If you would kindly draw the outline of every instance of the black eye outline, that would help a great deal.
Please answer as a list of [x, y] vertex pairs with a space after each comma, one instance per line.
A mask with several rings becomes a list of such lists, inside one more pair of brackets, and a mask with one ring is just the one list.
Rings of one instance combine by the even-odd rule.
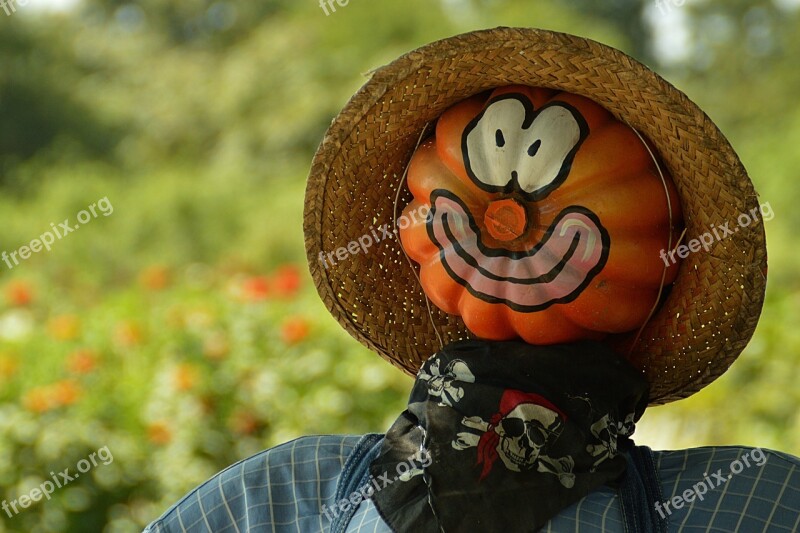
[[[529, 201], [536, 201], [546, 197], [566, 180], [576, 154], [590, 133], [589, 127], [583, 115], [573, 106], [565, 102], [549, 102], [540, 108], [535, 110], [528, 96], [520, 93], [507, 93], [489, 100], [483, 110], [468, 123], [461, 136], [461, 153], [468, 176], [477, 187], [488, 192], [512, 192], [516, 190], [524, 198]], [[492, 185], [485, 183], [477, 176], [471, 160], [468, 145], [470, 137], [485, 116], [488, 109], [493, 105], [505, 99], [512, 99], [518, 101], [525, 109], [525, 119], [522, 125], [522, 130], [527, 130], [535, 120], [543, 111], [552, 107], [560, 107], [568, 111], [578, 124], [579, 132], [579, 137], [573, 149], [566, 155], [556, 176], [550, 183], [536, 190], [530, 192], [517, 190], [517, 186], [512, 182], [502, 185]]]
[[495, 134], [495, 138], [497, 147], [501, 148], [505, 146], [505, 139], [503, 133], [501, 129], [497, 129]]
[[528, 148], [527, 153], [530, 157], [534, 157], [538, 152], [541, 146], [541, 139], [538, 139]]

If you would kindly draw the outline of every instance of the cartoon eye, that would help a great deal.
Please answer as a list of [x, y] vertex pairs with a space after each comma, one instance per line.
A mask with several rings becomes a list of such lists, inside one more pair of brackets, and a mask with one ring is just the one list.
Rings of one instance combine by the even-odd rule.
[[494, 192], [508, 192], [517, 189], [535, 199], [541, 198], [559, 185], [566, 178], [578, 146], [587, 133], [585, 124], [580, 116], [566, 104], [556, 102], [534, 111], [530, 101], [517, 95], [511, 95], [496, 100], [468, 125], [464, 133], [464, 155], [467, 171], [473, 181], [486, 190]]

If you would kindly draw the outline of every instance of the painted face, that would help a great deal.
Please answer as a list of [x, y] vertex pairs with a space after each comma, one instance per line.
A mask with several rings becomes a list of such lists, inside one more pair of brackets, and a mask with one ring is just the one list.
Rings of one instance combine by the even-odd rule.
[[469, 330], [478, 337], [497, 340], [519, 337], [533, 344], [550, 344], [633, 330], [643, 322], [655, 302], [662, 280], [669, 284], [677, 273], [677, 267], [666, 272], [657, 251], [667, 246], [680, 210], [669, 211], [667, 205], [680, 206], [667, 175], [662, 181], [648, 150], [636, 133], [594, 102], [575, 95], [528, 87], [508, 87], [462, 102], [444, 113], [437, 122], [435, 138], [421, 145], [412, 158], [407, 181], [414, 198], [405, 211], [430, 209], [427, 219], [399, 231], [405, 251], [421, 266], [420, 280], [430, 301], [446, 312], [460, 315]]
[[[522, 252], [488, 245], [473, 213], [457, 195], [445, 190], [436, 190], [432, 197], [432, 216], [428, 229], [431, 239], [442, 252], [442, 262], [446, 270], [475, 296], [491, 303], [502, 303], [517, 311], [529, 312], [541, 310], [555, 303], [572, 301], [602, 267], [607, 255], [609, 239], [596, 215], [586, 208], [575, 206], [566, 207], [556, 216], [540, 241]], [[487, 205], [484, 215], [485, 232], [498, 241], [514, 240], [527, 232], [530, 222], [526, 202], [544, 198], [567, 178], [575, 154], [588, 133], [584, 118], [568, 104], [550, 103], [537, 111], [523, 94], [509, 94], [492, 101], [464, 130], [462, 144], [465, 167], [470, 178], [480, 189], [503, 196]]]

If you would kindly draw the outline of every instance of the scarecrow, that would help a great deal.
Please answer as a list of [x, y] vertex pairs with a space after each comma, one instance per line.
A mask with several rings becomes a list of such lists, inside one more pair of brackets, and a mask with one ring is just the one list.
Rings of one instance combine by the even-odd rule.
[[[407, 407], [385, 435], [303, 437], [240, 462], [201, 485], [149, 527], [147, 531], [460, 532], [602, 531], [661, 532], [697, 528], [706, 531], [797, 531], [800, 526], [800, 460], [785, 454], [741, 446], [655, 452], [630, 440], [646, 406], [664, 404], [693, 394], [722, 374], [742, 351], [755, 329], [765, 293], [766, 256], [763, 226], [757, 223], [665, 262], [662, 257], [712, 228], [758, 210], [757, 196], [737, 155], [709, 118], [682, 93], [644, 66], [619, 51], [580, 37], [536, 29], [500, 28], [462, 35], [424, 46], [377, 70], [333, 122], [314, 159], [306, 195], [305, 238], [312, 276], [325, 305], [348, 332], [385, 359], [416, 378]], [[364, 251], [339, 262], [319, 260], [356, 242]], [[377, 224], [388, 224], [397, 238], [371, 239]]]

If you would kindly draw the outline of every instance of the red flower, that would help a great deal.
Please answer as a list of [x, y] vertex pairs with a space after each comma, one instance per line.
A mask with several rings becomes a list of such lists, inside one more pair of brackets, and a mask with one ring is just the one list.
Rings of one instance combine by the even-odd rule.
[[290, 317], [281, 325], [281, 336], [284, 342], [289, 345], [297, 344], [306, 338], [310, 331], [310, 326], [307, 320], [302, 317]]
[[33, 292], [30, 284], [21, 280], [17, 280], [9, 283], [5, 289], [5, 294], [8, 304], [12, 306], [25, 306], [29, 304], [33, 301]]
[[279, 268], [276, 272], [273, 278], [273, 284], [276, 294], [283, 297], [290, 297], [295, 295], [299, 290], [301, 283], [301, 277], [300, 270], [294, 265], [286, 265]]
[[242, 285], [242, 295], [245, 300], [250, 301], [261, 301], [267, 298], [270, 292], [269, 280], [263, 276], [255, 276], [245, 280]]

